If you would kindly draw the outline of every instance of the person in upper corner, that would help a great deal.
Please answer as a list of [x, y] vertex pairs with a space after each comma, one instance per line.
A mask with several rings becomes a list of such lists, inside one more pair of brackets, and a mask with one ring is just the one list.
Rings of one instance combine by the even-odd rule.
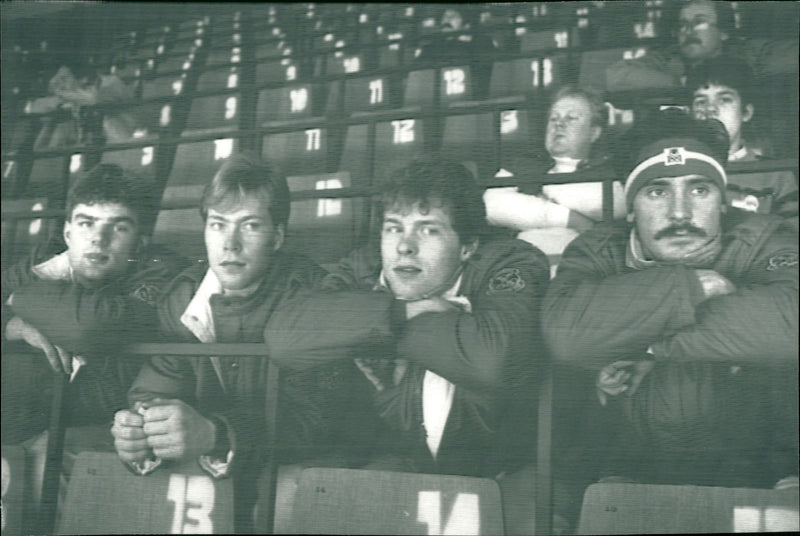
[[[186, 269], [170, 284], [158, 308], [162, 332], [172, 341], [211, 343], [262, 343], [265, 323], [281, 302], [320, 279], [325, 272], [310, 260], [282, 251], [290, 207], [288, 183], [257, 156], [241, 152], [225, 162], [206, 187], [201, 203], [208, 264], [197, 264]], [[249, 527], [257, 487], [256, 480], [264, 464], [268, 433], [265, 412], [268, 365], [267, 358], [154, 356], [145, 364], [127, 394], [132, 408], [117, 412], [112, 430], [118, 455], [133, 471], [144, 475], [157, 468], [161, 460], [197, 461], [215, 479], [236, 475], [236, 530]], [[357, 378], [358, 370], [351, 364], [336, 364], [281, 376], [280, 444], [284, 453], [283, 462], [325, 455], [327, 446], [342, 447], [333, 443], [340, 432], [338, 418], [358, 399], [356, 391], [348, 385], [349, 378]]]
[[[535, 245], [549, 255], [560, 254], [570, 241], [602, 219], [602, 183], [598, 182], [566, 184], [522, 184], [517, 187], [490, 188], [484, 193], [488, 222], [493, 225], [508, 227], [520, 232], [518, 237]], [[522, 160], [505, 164], [512, 169], [500, 169], [495, 178], [505, 177], [520, 182], [530, 178], [537, 179], [545, 173], [577, 173], [585, 175], [609, 176], [615, 174], [608, 157], [595, 155], [592, 147], [602, 135], [606, 110], [601, 95], [591, 90], [566, 85], [554, 94], [549, 112], [544, 144], [551, 160], [543, 164]], [[615, 218], [624, 218], [625, 212], [622, 185], [614, 181], [613, 201]]]
[[[753, 74], [744, 62], [730, 58], [720, 57], [710, 61], [687, 80], [687, 90], [692, 91], [691, 108], [696, 119], [717, 119], [725, 126], [730, 138], [727, 162], [752, 162], [762, 160], [761, 148], [752, 144], [745, 137], [745, 129], [755, 118]], [[797, 180], [791, 171], [773, 171], [732, 175], [728, 175], [727, 196], [729, 205], [743, 210], [762, 213], [773, 213], [791, 219], [797, 226], [798, 210], [798, 193]]]
[[[109, 423], [115, 410], [126, 405], [126, 392], [142, 364], [137, 359], [120, 357], [116, 351], [121, 343], [151, 340], [157, 324], [155, 304], [168, 282], [187, 264], [185, 260], [162, 248], [149, 245], [149, 232], [157, 207], [152, 184], [113, 164], [99, 164], [77, 180], [68, 192], [63, 238], [66, 245], [54, 240], [35, 248], [30, 255], [2, 272], [3, 382], [3, 442], [18, 442], [46, 429], [52, 371], [71, 376], [67, 395], [67, 425]], [[5, 341], [21, 341], [43, 353], [42, 359], [13, 355]]]
[[649, 51], [644, 57], [621, 61], [609, 67], [606, 71], [605, 88], [609, 91], [631, 90], [653, 88], [675, 88], [683, 86], [687, 75], [705, 61], [724, 54], [744, 59], [759, 77], [798, 73], [798, 39], [771, 41], [763, 39], [741, 39], [736, 36], [735, 15], [730, 1], [690, 0], [680, 10], [677, 25], [677, 44], [662, 51], [656, 50]]
[[382, 224], [379, 248], [369, 246], [355, 251], [328, 274], [321, 289], [300, 294], [277, 310], [267, 325], [265, 338], [271, 355], [281, 366], [300, 370], [328, 360], [354, 360], [372, 386], [375, 407], [384, 424], [382, 445], [369, 468], [469, 475], [494, 475], [506, 468], [524, 463], [533, 450], [532, 430], [535, 420], [536, 373], [544, 362], [538, 327], [539, 303], [550, 277], [545, 255], [523, 241], [504, 239], [482, 241], [486, 217], [480, 190], [470, 172], [460, 164], [423, 159], [396, 171], [382, 188]]
[[480, 30], [478, 16], [478, 10], [471, 6], [463, 4], [459, 6], [447, 6], [442, 13], [439, 27], [440, 33], [422, 39], [420, 46], [415, 52], [415, 61], [424, 62], [442, 61], [450, 63], [461, 62], [469, 65], [473, 81], [472, 88], [474, 99], [485, 99], [488, 95], [494, 55], [498, 48], [497, 43], [488, 35]]
[[570, 362], [595, 373], [598, 398], [604, 409], [619, 418], [620, 429], [606, 431], [611, 444], [608, 470], [621, 476], [660, 483], [770, 487], [785, 475], [797, 475], [798, 423], [798, 237], [791, 225], [778, 216], [746, 212], [726, 205], [726, 174], [723, 167], [730, 143], [723, 125], [716, 120], [698, 121], [671, 109], [634, 131], [640, 145], [625, 184], [628, 222], [599, 225], [579, 237], [566, 250], [544, 302], [542, 319], [545, 341], [555, 361]]
[[[135, 120], [128, 112], [108, 109], [99, 117], [91, 107], [98, 105], [130, 102], [134, 96], [133, 89], [128, 86], [115, 74], [102, 72], [88, 61], [81, 59], [67, 62], [59, 68], [48, 84], [49, 95], [32, 101], [26, 105], [25, 112], [31, 114], [41, 114], [62, 110], [70, 113], [71, 120], [58, 122], [57, 118], [47, 117], [43, 119], [43, 127], [39, 134], [35, 143], [35, 149], [40, 150], [90, 142], [90, 137], [103, 133], [107, 142], [118, 142], [130, 139], [135, 127]], [[96, 120], [102, 118], [101, 123]]]

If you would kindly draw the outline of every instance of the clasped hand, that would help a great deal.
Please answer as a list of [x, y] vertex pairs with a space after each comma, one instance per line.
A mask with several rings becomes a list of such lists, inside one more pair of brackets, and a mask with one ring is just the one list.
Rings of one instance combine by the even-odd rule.
[[179, 460], [196, 458], [213, 450], [218, 431], [214, 422], [204, 417], [192, 407], [177, 399], [156, 399], [142, 403], [140, 412], [129, 410], [121, 410], [116, 413], [111, 431], [119, 458], [126, 462], [141, 462], [154, 455], [163, 459]]
[[609, 396], [615, 396], [624, 393], [628, 396], [633, 396], [644, 378], [652, 369], [655, 365], [655, 361], [651, 360], [634, 361], [628, 360], [618, 360], [603, 368], [598, 375], [596, 381], [597, 396], [601, 405], [606, 406]]

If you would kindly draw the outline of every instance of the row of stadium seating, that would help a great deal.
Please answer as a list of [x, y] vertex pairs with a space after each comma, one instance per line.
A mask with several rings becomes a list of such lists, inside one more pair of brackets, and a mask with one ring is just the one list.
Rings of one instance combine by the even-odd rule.
[[[95, 139], [74, 147], [33, 152], [39, 118], [3, 116], [3, 263], [10, 262], [39, 237], [58, 229], [66, 190], [74, 175], [101, 161], [116, 163], [154, 178], [164, 194], [153, 238], [195, 259], [204, 258], [198, 203], [201, 189], [223, 158], [243, 149], [255, 150], [288, 174], [293, 197], [289, 242], [321, 262], [331, 262], [364, 240], [371, 230], [370, 190], [384, 173], [429, 150], [471, 163], [484, 184], [510, 157], [541, 147], [548, 93], [562, 83], [595, 81], [613, 61], [643, 54], [658, 31], [663, 0], [648, 0], [631, 7], [608, 2], [488, 4], [483, 25], [493, 35], [519, 37], [519, 48], [502, 52], [494, 59], [488, 95], [478, 100], [472, 93], [470, 66], [463, 63], [410, 65], [413, 52], [443, 6], [303, 4], [241, 5], [240, 16], [212, 6], [192, 16], [175, 14], [119, 36], [112, 50], [130, 57], [120, 76], [138, 87], [138, 101], [114, 111], [126, 110], [138, 119], [143, 130], [118, 144]], [[553, 422], [552, 378], [547, 378], [540, 397], [537, 471], [514, 476], [531, 482], [527, 495], [507, 496], [501, 481], [444, 476], [308, 469], [299, 481], [293, 514], [275, 504], [275, 467], [269, 466], [259, 509], [259, 529], [303, 533], [532, 533], [552, 533], [551, 473], [554, 456], [550, 435]], [[59, 411], [54, 411], [45, 481], [45, 511], [39, 533], [232, 532], [232, 488], [229, 481], [213, 481], [195, 468], [176, 467], [142, 478], [127, 473], [113, 455], [84, 453], [74, 468], [60, 525], [55, 522], [55, 503], [61, 459]], [[779, 491], [597, 483], [586, 490], [579, 533], [711, 532], [798, 530], [797, 490]], [[619, 96], [623, 110], [608, 105], [611, 127], [627, 127], [651, 96], [657, 104], [676, 104], [675, 95]], [[244, 345], [205, 345], [205, 349], [142, 345], [144, 354], [260, 355], [264, 350]], [[4, 535], [23, 531], [17, 520], [24, 501], [21, 487], [4, 482]], [[797, 170], [797, 161], [750, 165], [751, 171], [775, 166]], [[305, 41], [291, 34], [298, 28], [309, 27]], [[236, 22], [242, 23], [242, 47], [236, 41]], [[4, 445], [3, 461], [16, 455]], [[199, 47], [197, 29], [206, 27]], [[23, 481], [15, 471], [11, 482]], [[114, 512], [98, 518], [96, 512]]]

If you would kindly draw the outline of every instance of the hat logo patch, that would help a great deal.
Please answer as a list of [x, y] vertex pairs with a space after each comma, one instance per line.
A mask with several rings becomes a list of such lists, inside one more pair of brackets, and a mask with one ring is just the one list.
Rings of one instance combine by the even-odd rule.
[[685, 165], [685, 149], [682, 147], [672, 147], [670, 148], [664, 149], [664, 163], [666, 166], [679, 165]]

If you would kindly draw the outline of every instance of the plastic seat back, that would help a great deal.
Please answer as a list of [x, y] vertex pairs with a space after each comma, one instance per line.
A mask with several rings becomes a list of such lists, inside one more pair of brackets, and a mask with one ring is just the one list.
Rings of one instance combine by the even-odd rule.
[[69, 484], [58, 532], [64, 534], [132, 534], [173, 533], [231, 533], [233, 529], [233, 483], [231, 479], [215, 480], [203, 472], [195, 461], [180, 465], [162, 466], [150, 475], [139, 476], [129, 472], [114, 453], [84, 452], [77, 458]]
[[592, 484], [585, 492], [578, 534], [610, 534], [751, 532], [800, 531], [800, 515], [798, 503], [798, 489], [776, 490], [691, 486], [632, 484]]
[[503, 534], [503, 518], [499, 486], [494, 480], [480, 478], [348, 469], [309, 468], [300, 475], [293, 513], [291, 532], [312, 534]]
[[22, 534], [22, 521], [25, 496], [25, 482], [24, 478], [25, 466], [25, 457], [23, 447], [15, 445], [2, 445], [2, 535], [11, 536]]

